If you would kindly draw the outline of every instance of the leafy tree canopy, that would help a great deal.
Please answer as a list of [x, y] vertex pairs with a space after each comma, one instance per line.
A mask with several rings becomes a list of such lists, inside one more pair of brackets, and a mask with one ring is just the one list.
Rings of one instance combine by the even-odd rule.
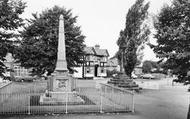
[[159, 70], [161, 68], [161, 64], [158, 64], [158, 63], [154, 61], [149, 61], [147, 60], [143, 62], [143, 64], [142, 69], [144, 73], [150, 73], [153, 71], [151, 70], [155, 68], [157, 70]]
[[144, 0], [137, 0], [133, 6], [129, 9], [126, 17], [126, 21], [124, 30], [121, 30], [120, 35], [118, 39], [117, 44], [119, 46], [119, 50], [116, 54], [121, 65], [122, 59], [122, 54], [123, 56], [123, 66], [127, 75], [131, 77], [131, 74], [137, 62], [137, 50], [142, 44], [146, 42], [150, 33], [149, 29], [147, 25], [143, 23], [147, 17], [148, 13], [149, 3], [144, 4]]
[[80, 27], [76, 25], [77, 17], [72, 15], [72, 11], [66, 9], [62, 7], [54, 6], [53, 8], [45, 10], [40, 14], [33, 14], [33, 18], [28, 20], [29, 24], [27, 25], [22, 33], [22, 40], [19, 45], [15, 51], [15, 55], [14, 56], [17, 60], [17, 62], [21, 62], [21, 66], [28, 68], [32, 68], [32, 74], [35, 75], [41, 75], [45, 72], [47, 71], [49, 76], [53, 71], [54, 71], [56, 63], [57, 56], [58, 38], [59, 17], [62, 13], [64, 17], [64, 18], [66, 46], [66, 57], [68, 66], [67, 66], [70, 71], [73, 71], [71, 66], [75, 66], [77, 63], [81, 62], [80, 59], [83, 54], [83, 49], [85, 45], [83, 43], [85, 38], [81, 33]]
[[25, 4], [25, 3], [20, 0], [1, 0], [0, 3], [0, 76], [4, 76], [3, 74], [7, 68], [3, 63], [4, 60], [5, 62], [5, 58], [8, 52], [12, 53], [13, 49], [13, 38], [15, 38], [17, 36], [15, 32], [15, 30], [16, 30], [23, 25], [23, 19], [19, 16], [24, 12]]
[[165, 64], [165, 68], [170, 69], [172, 69], [174, 73], [181, 77], [182, 76], [183, 78], [190, 69], [190, 3], [186, 0], [174, 0], [172, 4], [170, 6], [166, 5], [162, 8], [160, 13], [158, 14], [157, 18], [154, 23], [154, 26], [157, 32], [156, 31], [155, 37], [157, 40], [158, 45], [154, 46], [152, 44], [152, 48], [159, 58], [166, 60]]

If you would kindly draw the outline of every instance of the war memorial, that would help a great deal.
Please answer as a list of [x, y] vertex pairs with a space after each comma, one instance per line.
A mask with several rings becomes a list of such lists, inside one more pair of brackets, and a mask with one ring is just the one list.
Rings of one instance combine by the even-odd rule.
[[41, 104], [65, 104], [66, 102], [70, 104], [73, 103], [82, 103], [83, 101], [76, 93], [74, 90], [76, 88], [74, 84], [74, 79], [71, 75], [70, 76], [67, 68], [66, 53], [65, 43], [64, 26], [64, 22], [63, 15], [60, 15], [59, 22], [59, 35], [58, 44], [57, 61], [55, 70], [52, 75], [48, 77], [48, 80], [47, 89], [44, 95], [41, 96], [40, 101]]

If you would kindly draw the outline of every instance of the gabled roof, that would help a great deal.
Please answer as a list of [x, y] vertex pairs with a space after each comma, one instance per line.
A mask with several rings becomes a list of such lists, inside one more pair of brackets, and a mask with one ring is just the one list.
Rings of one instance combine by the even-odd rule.
[[106, 49], [102, 49], [91, 47], [85, 47], [84, 50], [85, 54], [89, 55], [93, 55], [102, 56], [108, 57], [109, 55], [108, 51]]
[[85, 47], [84, 50], [85, 54], [89, 54], [88, 55], [90, 54], [95, 55], [94, 48], [92, 47]]
[[108, 57], [109, 55], [108, 51], [105, 49], [100, 49], [94, 48], [96, 55], [103, 56], [104, 56]]

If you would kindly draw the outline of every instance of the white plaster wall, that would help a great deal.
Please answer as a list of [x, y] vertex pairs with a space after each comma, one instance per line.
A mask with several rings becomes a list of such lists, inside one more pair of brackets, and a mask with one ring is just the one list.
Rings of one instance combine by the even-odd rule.
[[108, 76], [107, 75], [107, 73], [99, 73], [99, 76], [104, 77]]
[[85, 77], [94, 77], [94, 75], [89, 73], [85, 74]]
[[77, 78], [82, 78], [82, 67], [75, 67], [74, 69], [78, 72], [74, 72], [73, 76]]
[[3, 82], [3, 78], [0, 77], [0, 83]]

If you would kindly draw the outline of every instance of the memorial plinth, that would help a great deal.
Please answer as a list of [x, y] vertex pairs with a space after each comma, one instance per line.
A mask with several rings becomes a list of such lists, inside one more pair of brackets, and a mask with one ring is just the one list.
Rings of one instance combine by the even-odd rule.
[[140, 89], [138, 85], [124, 73], [122, 73], [118, 74], [115, 78], [109, 80], [107, 83], [118, 87], [124, 88], [130, 90], [139, 90]]
[[85, 101], [79, 97], [81, 96], [78, 96], [77, 92], [73, 91], [75, 87], [74, 86], [74, 78], [68, 73], [66, 57], [65, 39], [64, 30], [64, 20], [62, 15], [60, 15], [59, 22], [59, 33], [58, 46], [57, 59], [55, 71], [53, 72], [51, 76], [48, 77], [48, 84], [46, 92], [40, 98], [40, 103], [43, 104], [66, 104], [64, 103], [71, 104], [82, 103]]

